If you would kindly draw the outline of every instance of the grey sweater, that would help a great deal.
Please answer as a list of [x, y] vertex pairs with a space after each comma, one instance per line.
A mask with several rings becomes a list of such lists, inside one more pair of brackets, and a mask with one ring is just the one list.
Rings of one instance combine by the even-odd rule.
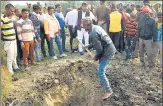
[[108, 35], [100, 26], [96, 25], [92, 25], [92, 28], [90, 32], [89, 33], [90, 37], [90, 41], [89, 50], [91, 47], [95, 47], [94, 48], [96, 51], [96, 60], [98, 60], [102, 58], [108, 58], [108, 59], [112, 57], [116, 52], [116, 49], [113, 43], [112, 42], [112, 41]]

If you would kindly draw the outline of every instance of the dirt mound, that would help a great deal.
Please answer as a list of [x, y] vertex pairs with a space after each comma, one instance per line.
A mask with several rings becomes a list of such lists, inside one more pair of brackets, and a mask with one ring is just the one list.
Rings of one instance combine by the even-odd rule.
[[[67, 61], [65, 65], [61, 64], [57, 66], [52, 65], [41, 70], [46, 70], [51, 70], [50, 71], [35, 81], [35, 85], [33, 90], [36, 90], [40, 96], [37, 95], [37, 99], [35, 98], [25, 100], [25, 101], [30, 100], [35, 104], [44, 103], [44, 105], [36, 105], [39, 106], [47, 106], [47, 104], [51, 106], [162, 106], [162, 80], [159, 75], [160, 75], [160, 71], [158, 69], [148, 70], [142, 69], [140, 66], [134, 65], [127, 66], [120, 64], [122, 62], [117, 62], [117, 60], [113, 60], [113, 61], [107, 70], [107, 77], [109, 78], [114, 94], [112, 97], [105, 101], [102, 101], [101, 97], [104, 92], [103, 88], [95, 88], [99, 83], [97, 73], [97, 64], [89, 61], [81, 60], [71, 62], [73, 61]], [[28, 105], [27, 106], [37, 106], [35, 105]], [[25, 106], [27, 105], [20, 105]], [[19, 105], [14, 105], [17, 106]]]

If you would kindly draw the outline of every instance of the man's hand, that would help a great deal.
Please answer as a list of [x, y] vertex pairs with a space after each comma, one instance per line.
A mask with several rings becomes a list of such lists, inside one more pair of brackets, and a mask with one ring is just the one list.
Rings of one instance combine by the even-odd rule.
[[41, 40], [40, 36], [38, 39], [39, 43]]
[[21, 48], [24, 48], [25, 46], [24, 42], [21, 42]]
[[75, 32], [75, 28], [72, 28], [72, 32], [74, 33]]
[[37, 44], [38, 44], [38, 42], [35, 38], [34, 42]]
[[50, 35], [48, 33], [46, 36], [49, 42], [50, 38]]

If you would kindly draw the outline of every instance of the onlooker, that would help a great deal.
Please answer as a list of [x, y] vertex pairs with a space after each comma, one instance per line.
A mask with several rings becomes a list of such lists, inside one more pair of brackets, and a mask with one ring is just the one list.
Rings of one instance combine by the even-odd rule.
[[28, 60], [28, 56], [30, 56], [31, 65], [34, 65], [34, 43], [37, 43], [37, 40], [36, 40], [34, 27], [32, 21], [28, 18], [29, 16], [29, 11], [30, 10], [26, 9], [23, 8], [21, 12], [22, 16], [22, 17], [17, 23], [17, 29], [18, 37], [21, 43], [21, 45], [23, 52], [23, 61], [25, 70], [29, 70], [28, 63], [29, 65]]
[[60, 4], [56, 4], [55, 8], [56, 8], [55, 16], [57, 19], [60, 25], [61, 30], [60, 28], [60, 34], [62, 42], [62, 47], [64, 52], [68, 52], [68, 51], [65, 46], [66, 39], [65, 28], [64, 30], [65, 24], [64, 16], [62, 12], [62, 8]]
[[71, 11], [72, 9], [70, 4], [69, 6], [66, 10], [64, 17], [66, 17], [67, 13]]
[[133, 5], [132, 3], [131, 8], [133, 14], [137, 14], [137, 12], [136, 8], [134, 4]]
[[1, 17], [1, 37], [4, 42], [4, 50], [6, 51], [7, 57], [7, 67], [9, 72], [13, 75], [14, 73], [13, 69], [14, 70], [19, 70], [16, 59], [17, 55], [17, 48], [16, 37], [16, 33], [14, 29], [14, 25], [12, 19], [13, 16], [15, 11], [15, 7], [11, 4], [7, 4], [5, 7], [5, 12]]
[[40, 55], [41, 49], [40, 47], [41, 45], [40, 30], [40, 23], [41, 23], [39, 19], [39, 15], [40, 7], [37, 5], [33, 5], [33, 11], [30, 15], [29, 13], [29, 18], [32, 22], [34, 26], [35, 33], [36, 39], [38, 42], [34, 44], [36, 45], [34, 45], [36, 60], [37, 62], [41, 61], [41, 53]]
[[[92, 21], [93, 19], [96, 20], [96, 19], [92, 12], [88, 10], [88, 4], [86, 3], [82, 3], [82, 10], [78, 11], [78, 15], [77, 28], [77, 39], [81, 42], [83, 42], [84, 39], [84, 44], [85, 46], [89, 45], [89, 39], [88, 32], [84, 31], [86, 30], [82, 28], [82, 19], [85, 17], [91, 17]], [[78, 50], [79, 48], [80, 55], [83, 55], [84, 53], [82, 45], [79, 43]]]
[[17, 9], [15, 9], [15, 14], [12, 18], [12, 20], [14, 24], [14, 28], [16, 32], [16, 36], [17, 46], [17, 63], [19, 66], [22, 65], [21, 59], [22, 61], [23, 58], [23, 52], [22, 51], [20, 42], [18, 38], [17, 31], [17, 27], [16, 29], [17, 23], [17, 22], [20, 18], [21, 16], [20, 15], [20, 11]]
[[46, 17], [44, 21], [44, 27], [45, 33], [48, 38], [49, 42], [49, 48], [50, 46], [49, 52], [50, 50], [50, 55], [53, 59], [57, 60], [55, 59], [58, 59], [55, 54], [54, 43], [54, 38], [55, 40], [55, 41], [57, 44], [59, 51], [60, 57], [64, 57], [68, 55], [64, 54], [62, 47], [62, 43], [59, 35], [61, 27], [60, 29], [60, 25], [54, 14], [54, 8], [52, 7], [48, 7], [48, 14], [47, 12]]
[[77, 50], [73, 49], [73, 39], [76, 38], [77, 34], [77, 21], [78, 15], [77, 6], [73, 5], [72, 8], [73, 8], [72, 11], [68, 12], [65, 18], [65, 22], [67, 26], [68, 24], [68, 28], [70, 33], [70, 48], [72, 52], [76, 51]]
[[149, 67], [150, 68], [154, 67], [155, 63], [154, 65], [152, 50], [153, 51], [152, 45], [153, 41], [152, 40], [155, 35], [156, 37], [156, 23], [154, 19], [152, 18], [151, 18], [150, 14], [151, 10], [148, 6], [144, 6], [142, 9], [142, 11], [144, 15], [144, 17], [139, 21], [138, 25], [138, 29], [137, 33], [139, 38], [139, 42], [140, 56], [140, 60], [143, 67], [145, 66], [144, 56], [145, 52], [145, 47], [146, 49], [148, 59], [148, 63]]
[[159, 56], [160, 60], [160, 65], [161, 71], [163, 67], [162, 64], [162, 60], [163, 62], [162, 57], [162, 14], [160, 11], [158, 14], [157, 30], [157, 33], [155, 37], [154, 35], [154, 39], [153, 39], [156, 46], [155, 48], [156, 48], [154, 55], [155, 53], [155, 60], [157, 60], [157, 57], [160, 52], [160, 58]]
[[47, 56], [45, 48], [45, 39], [48, 47], [49, 54], [50, 56], [50, 44], [48, 39], [45, 33], [44, 28], [44, 21], [46, 18], [46, 14], [44, 14], [42, 8], [40, 8], [39, 15], [40, 13], [40, 18], [39, 18], [41, 23], [40, 26], [40, 30], [41, 44], [41, 50], [44, 58], [48, 57]]
[[120, 32], [122, 31], [122, 27], [123, 23], [122, 25], [123, 22], [121, 13], [117, 10], [117, 8], [115, 4], [112, 4], [112, 8], [111, 9], [112, 11], [110, 15], [109, 16], [109, 24], [108, 22], [109, 26], [109, 29], [110, 37], [112, 40], [117, 50], [120, 51], [118, 50], [119, 46]]
[[126, 25], [125, 30], [125, 32], [124, 32], [126, 39], [126, 46], [125, 44], [126, 48], [126, 63], [128, 64], [131, 58], [132, 60], [133, 57], [136, 44], [135, 38], [136, 39], [137, 26], [136, 19], [136, 15], [132, 13], [131, 15], [130, 13], [130, 17], [128, 21], [127, 20], [125, 27]]
[[100, 6], [97, 8], [95, 14], [96, 12], [95, 16], [96, 14], [98, 25], [99, 25], [107, 32], [108, 32], [107, 27], [107, 20], [109, 13], [110, 15], [110, 11], [105, 5], [105, 1], [100, 1]]

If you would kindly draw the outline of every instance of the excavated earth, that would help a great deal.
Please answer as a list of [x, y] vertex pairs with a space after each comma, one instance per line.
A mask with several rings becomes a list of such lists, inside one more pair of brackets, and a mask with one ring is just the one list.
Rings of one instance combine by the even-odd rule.
[[32, 67], [30, 71], [24, 72], [24, 76], [19, 77], [18, 81], [13, 82], [14, 85], [10, 95], [5, 102], [4, 101], [5, 106], [162, 106], [162, 77], [161, 72], [158, 67], [151, 69], [146, 69], [142, 68], [138, 62], [132, 62], [130, 65], [126, 66], [121, 58], [112, 60], [106, 71], [107, 76], [109, 80], [114, 93], [111, 98], [104, 101], [101, 98], [105, 90], [96, 86], [100, 84], [99, 83], [97, 74], [98, 64], [88, 59], [81, 59], [76, 57], [73, 59], [65, 59], [67, 60], [62, 59], [56, 62], [50, 61], [52, 62], [44, 62], [44, 64], [38, 66]]

